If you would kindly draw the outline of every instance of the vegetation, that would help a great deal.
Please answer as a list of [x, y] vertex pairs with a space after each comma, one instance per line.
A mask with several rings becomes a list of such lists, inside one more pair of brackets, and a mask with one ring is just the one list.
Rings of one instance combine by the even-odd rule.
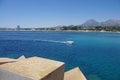
[[91, 27], [93, 26], [86, 27], [74, 26], [70, 27], [72, 26], [65, 26], [61, 27], [61, 30], [83, 30], [96, 31], [111, 31], [115, 32], [120, 31], [120, 26], [99, 26]]
[[18, 28], [0, 28], [0, 30], [38, 30], [36, 31], [43, 30], [53, 30], [62, 31], [69, 30], [73, 30], [78, 31], [76, 30], [84, 31], [88, 30], [89, 31], [107, 31], [116, 32], [120, 31], [120, 26], [93, 26], [85, 27], [81, 26], [77, 25], [79, 26], [69, 25], [71, 26], [64, 26], [56, 27], [42, 28], [22, 28], [19, 26], [16, 27]]

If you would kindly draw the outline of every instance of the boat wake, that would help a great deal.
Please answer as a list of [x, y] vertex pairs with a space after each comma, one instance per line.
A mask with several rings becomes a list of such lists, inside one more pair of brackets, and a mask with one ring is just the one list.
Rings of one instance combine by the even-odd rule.
[[73, 41], [61, 41], [49, 40], [41, 40], [37, 39], [33, 41], [40, 41], [47, 42], [58, 43], [69, 44], [73, 44], [75, 42]]

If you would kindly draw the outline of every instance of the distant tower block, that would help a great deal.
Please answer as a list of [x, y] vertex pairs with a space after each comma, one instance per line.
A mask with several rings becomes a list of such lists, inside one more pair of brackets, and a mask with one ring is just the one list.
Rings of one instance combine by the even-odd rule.
[[17, 25], [17, 26], [16, 30], [20, 30], [20, 25]]

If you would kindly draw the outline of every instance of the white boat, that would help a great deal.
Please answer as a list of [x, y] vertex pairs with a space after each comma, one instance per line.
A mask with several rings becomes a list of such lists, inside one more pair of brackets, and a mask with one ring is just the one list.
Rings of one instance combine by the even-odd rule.
[[73, 41], [66, 41], [66, 44], [73, 44], [75, 42]]

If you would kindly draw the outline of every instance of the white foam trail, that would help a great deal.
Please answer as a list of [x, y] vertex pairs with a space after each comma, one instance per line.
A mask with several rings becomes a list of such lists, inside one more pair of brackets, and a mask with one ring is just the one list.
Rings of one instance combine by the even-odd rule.
[[67, 43], [65, 41], [61, 41], [49, 40], [41, 40], [37, 39], [33, 41], [41, 41], [48, 42], [59, 43]]

